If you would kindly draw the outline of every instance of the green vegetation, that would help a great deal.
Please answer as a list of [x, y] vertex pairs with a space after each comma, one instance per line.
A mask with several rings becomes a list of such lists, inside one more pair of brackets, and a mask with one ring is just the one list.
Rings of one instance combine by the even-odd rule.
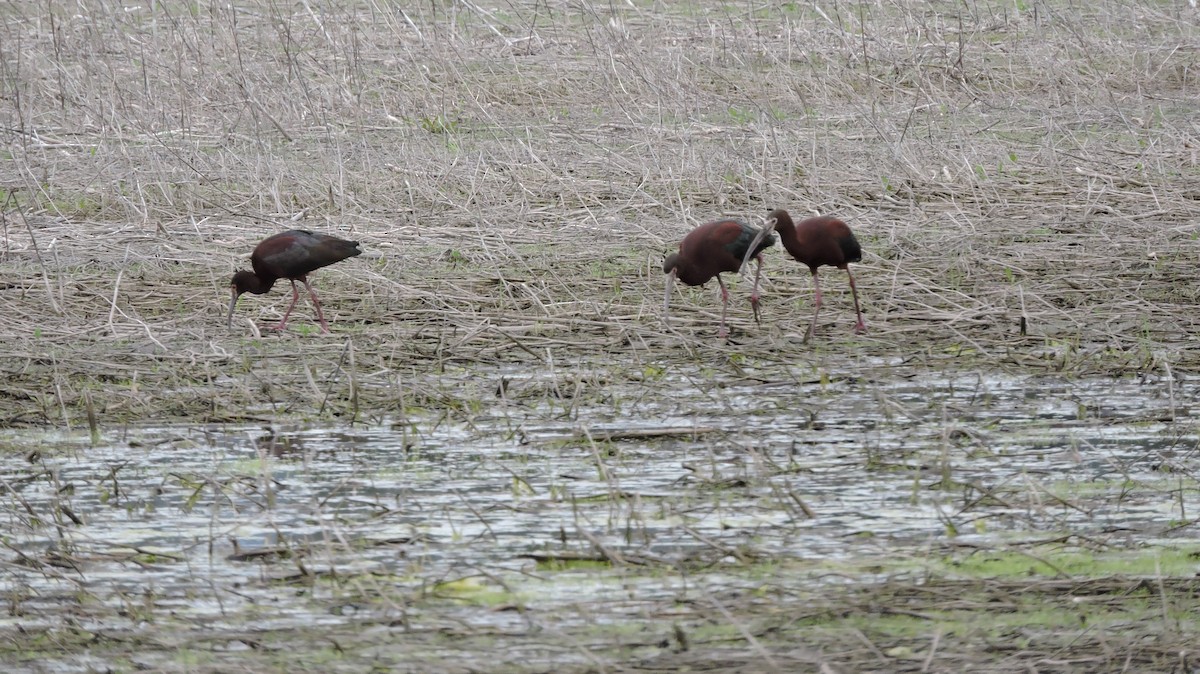
[[1063, 577], [1078, 579], [1102, 578], [1114, 576], [1155, 578], [1188, 576], [1200, 569], [1200, 548], [1178, 548], [1154, 546], [1139, 550], [1121, 550], [1105, 552], [1065, 551], [1052, 547], [1029, 550], [990, 550], [954, 558], [945, 562], [944, 570], [957, 576], [1012, 579], [1027, 578], [1032, 576]]

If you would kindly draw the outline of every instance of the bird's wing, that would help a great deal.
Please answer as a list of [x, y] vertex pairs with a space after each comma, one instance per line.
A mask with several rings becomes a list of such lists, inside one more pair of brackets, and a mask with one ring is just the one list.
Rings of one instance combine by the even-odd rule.
[[737, 229], [730, 227], [728, 233], [722, 232], [729, 239], [724, 248], [739, 259], [754, 257], [750, 250], [751, 245], [755, 245], [756, 253], [774, 244], [775, 236], [769, 233], [759, 238], [761, 231], [757, 228], [747, 224], [734, 221], [738, 225]]
[[261, 257], [261, 262], [280, 273], [275, 274], [280, 277], [297, 276], [303, 275], [338, 260], [330, 260], [322, 255], [323, 243], [320, 236], [303, 230], [295, 230], [287, 233], [293, 235], [285, 245], [273, 247]]

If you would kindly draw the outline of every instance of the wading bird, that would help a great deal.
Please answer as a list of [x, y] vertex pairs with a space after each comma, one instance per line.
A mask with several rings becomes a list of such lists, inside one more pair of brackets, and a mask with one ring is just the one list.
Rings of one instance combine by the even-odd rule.
[[758, 286], [762, 263], [761, 252], [775, 243], [775, 236], [752, 226], [736, 220], [720, 220], [700, 225], [686, 235], [679, 245], [679, 251], [666, 257], [662, 269], [667, 275], [664, 315], [669, 309], [669, 302], [675, 278], [690, 286], [702, 285], [715, 276], [719, 283], [723, 303], [719, 336], [724, 338], [728, 333], [725, 321], [729, 295], [720, 276], [722, 272], [738, 272], [749, 259], [754, 258], [758, 261], [751, 300], [755, 321], [759, 320], [758, 301]]
[[317, 296], [306, 276], [315, 270], [360, 254], [359, 243], [335, 237], [303, 230], [289, 230], [264, 239], [255, 248], [251, 256], [253, 272], [244, 270], [236, 272], [231, 281], [231, 298], [227, 326], [231, 327], [235, 305], [240, 295], [247, 292], [258, 294], [266, 294], [278, 279], [285, 278], [291, 282], [293, 291], [292, 301], [276, 329], [281, 331], [285, 328], [288, 317], [299, 299], [296, 280], [303, 282], [310, 294], [318, 320], [324, 332], [329, 332]]
[[777, 231], [785, 249], [795, 260], [808, 266], [813, 278], [815, 290], [815, 308], [811, 323], [803, 339], [805, 343], [813, 336], [822, 301], [818, 272], [820, 266], [834, 266], [846, 271], [852, 291], [857, 318], [855, 333], [860, 334], [866, 330], [859, 305], [854, 278], [848, 267], [849, 262], [859, 262], [862, 258], [861, 247], [848, 226], [841, 220], [828, 216], [813, 217], [794, 224], [787, 210], [777, 209], [769, 213], [762, 232], [765, 237], [770, 231]]

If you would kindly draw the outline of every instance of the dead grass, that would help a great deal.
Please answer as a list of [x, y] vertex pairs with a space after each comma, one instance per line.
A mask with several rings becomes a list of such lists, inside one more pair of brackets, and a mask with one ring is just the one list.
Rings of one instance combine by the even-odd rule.
[[[107, 416], [130, 420], [165, 406], [170, 416], [228, 418], [259, 396], [239, 372], [264, 368], [283, 380], [308, 379], [297, 348], [329, 370], [352, 341], [358, 369], [427, 368], [430, 361], [523, 362], [632, 349], [654, 361], [725, 349], [712, 339], [713, 290], [688, 291], [672, 327], [660, 320], [658, 260], [690, 226], [724, 213], [756, 220], [770, 206], [837, 214], [852, 223], [868, 251], [860, 271], [871, 334], [846, 343], [844, 281], [836, 277], [821, 336], [835, 349], [870, 357], [971, 351], [973, 365], [1111, 373], [1196, 366], [1198, 228], [1195, 12], [1182, 6], [890, 2], [853, 5], [597, 5], [436, 3], [405, 9], [365, 3], [289, 10], [279, 6], [165, 3], [121, 11], [100, 4], [5, 7], [4, 102], [9, 170], [4, 174], [3, 290], [7, 423], [63, 423], [90, 389]], [[248, 319], [276, 316], [285, 293], [245, 302], [233, 335], [219, 321], [229, 275], [262, 235], [297, 225], [359, 238], [368, 255], [317, 275], [339, 327], [339, 337], [288, 336], [247, 343]], [[789, 358], [812, 292], [804, 273], [777, 252], [770, 257], [766, 325], [751, 326], [740, 293], [735, 322], [763, 358]]]

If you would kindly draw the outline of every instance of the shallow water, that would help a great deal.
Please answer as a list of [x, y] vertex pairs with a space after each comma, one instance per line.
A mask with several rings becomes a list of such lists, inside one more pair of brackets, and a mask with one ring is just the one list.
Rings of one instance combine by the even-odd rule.
[[[496, 371], [444, 375], [438, 386], [484, 393], [453, 414], [418, 411], [379, 424], [352, 427], [168, 427], [107, 431], [95, 447], [79, 435], [6, 433], [0, 467], [7, 570], [0, 587], [18, 609], [0, 618], [0, 630], [55, 625], [67, 610], [84, 629], [135, 630], [151, 621], [186, 621], [190, 628], [271, 629], [374, 620], [519, 630], [528, 627], [530, 610], [554, 612], [554, 624], [622, 620], [651, 602], [714, 588], [761, 585], [736, 569], [752, 563], [783, 564], [813, 586], [901, 573], [941, 543], [988, 545], [1069, 534], [1119, 543], [1127, 537], [1170, 539], [1173, 525], [1200, 508], [1193, 476], [1199, 464], [1196, 387], [1150, 380], [1091, 380], [951, 374], [833, 380], [797, 373], [787, 385], [751, 373], [737, 379], [681, 369], [656, 373], [652, 384], [612, 386], [602, 371], [567, 378]], [[624, 560], [629, 566], [584, 565], [555, 570], [538, 564], [533, 556], [570, 553]]]

